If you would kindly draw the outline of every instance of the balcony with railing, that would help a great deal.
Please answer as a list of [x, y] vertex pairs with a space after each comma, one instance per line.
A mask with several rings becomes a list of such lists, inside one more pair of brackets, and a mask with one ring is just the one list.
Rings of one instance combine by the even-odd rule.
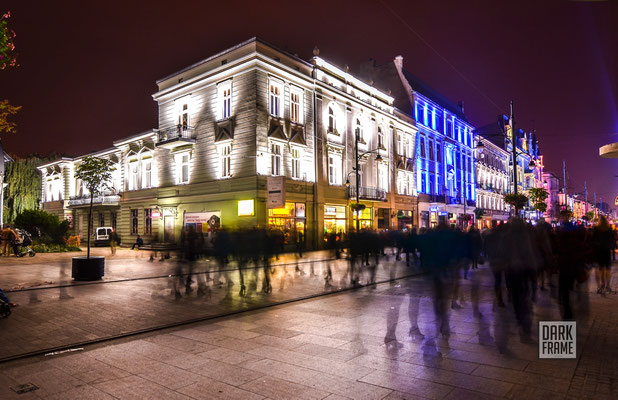
[[[93, 202], [94, 205], [109, 205], [111, 206], [118, 205], [120, 201], [120, 195], [110, 192], [106, 192], [95, 196], [94, 195]], [[84, 195], [80, 196], [71, 196], [68, 201], [68, 206], [72, 207], [89, 206], [90, 204], [90, 195]]]
[[[385, 201], [387, 198], [387, 192], [383, 189], [374, 187], [370, 187], [360, 186], [359, 189], [359, 198], [364, 200]], [[356, 186], [349, 186], [347, 192], [348, 198], [352, 199], [356, 198]]]
[[157, 130], [158, 139], [157, 142], [157, 146], [168, 149], [172, 149], [176, 147], [195, 143], [195, 130], [193, 126], [180, 125], [176, 125], [168, 128]]

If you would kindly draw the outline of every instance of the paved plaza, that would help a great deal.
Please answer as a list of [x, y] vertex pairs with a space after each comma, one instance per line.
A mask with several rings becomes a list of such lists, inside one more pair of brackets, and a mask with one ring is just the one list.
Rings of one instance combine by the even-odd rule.
[[[299, 265], [303, 272], [295, 272], [296, 258], [286, 255], [275, 268], [272, 293], [261, 293], [261, 274], [247, 271], [248, 282], [255, 279], [246, 296], [239, 296], [237, 273], [211, 274], [210, 294], [201, 296], [182, 288], [180, 297], [174, 295], [175, 276], [158, 277], [180, 271], [174, 260], [150, 263], [147, 258], [132, 260], [134, 253], [122, 253], [102, 283], [75, 286], [60, 278], [61, 262], [50, 257], [44, 264], [35, 264], [36, 257], [16, 270], [2, 259], [0, 278], [6, 271], [17, 291], [8, 293], [19, 305], [8, 319], [0, 320], [0, 354], [5, 359], [21, 354], [57, 347], [84, 349], [55, 355], [28, 357], [0, 363], [0, 399], [115, 399], [406, 399], [579, 398], [612, 399], [618, 397], [618, 335], [617, 294], [597, 295], [592, 283], [573, 294], [578, 318], [577, 360], [539, 360], [536, 328], [533, 343], [521, 344], [512, 310], [495, 307], [491, 275], [485, 266], [471, 272], [467, 280], [461, 279], [461, 309], [450, 309], [451, 337], [436, 334], [431, 282], [417, 270], [391, 258], [377, 269], [377, 280], [385, 283], [347, 291], [346, 260], [329, 261], [326, 253], [308, 253]], [[534, 309], [534, 321], [559, 319], [553, 289], [538, 293]], [[231, 312], [236, 314], [93, 344], [79, 343]], [[480, 287], [479, 315], [473, 312], [470, 294], [475, 284]], [[333, 287], [325, 287], [323, 275], [329, 262], [333, 269]], [[40, 268], [49, 282], [28, 283]], [[18, 395], [15, 390], [25, 384], [36, 385], [36, 390]], [[234, 286], [214, 284], [218, 279], [234, 281]], [[204, 271], [208, 266], [203, 262], [194, 272]], [[141, 273], [150, 279], [137, 279]], [[302, 300], [266, 307], [296, 299]]]

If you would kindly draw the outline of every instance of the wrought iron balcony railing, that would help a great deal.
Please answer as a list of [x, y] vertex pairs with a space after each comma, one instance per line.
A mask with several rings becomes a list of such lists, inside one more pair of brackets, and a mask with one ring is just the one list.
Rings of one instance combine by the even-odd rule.
[[[120, 196], [116, 194], [110, 193], [102, 193], [104, 194], [95, 195], [93, 199], [93, 204], [112, 205], [118, 204], [120, 200]], [[90, 195], [84, 195], [82, 196], [71, 196], [68, 201], [68, 205], [71, 206], [90, 205]]]
[[[359, 189], [359, 198], [368, 200], [385, 201], [387, 198], [387, 192], [383, 189], [374, 187], [370, 187], [360, 186]], [[354, 199], [356, 196], [356, 186], [349, 186], [347, 192], [348, 198]]]
[[177, 125], [168, 128], [157, 130], [158, 138], [158, 142], [165, 142], [178, 139], [194, 139], [194, 132], [195, 130], [193, 126]]

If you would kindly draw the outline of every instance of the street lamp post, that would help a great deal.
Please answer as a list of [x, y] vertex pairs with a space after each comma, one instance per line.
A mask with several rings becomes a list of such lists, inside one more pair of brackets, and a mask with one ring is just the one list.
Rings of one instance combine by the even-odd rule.
[[[382, 158], [379, 153], [380, 148], [379, 147], [375, 149], [367, 151], [359, 155], [358, 151], [359, 137], [359, 132], [355, 132], [355, 165], [354, 169], [356, 186], [355, 189], [355, 194], [357, 209], [360, 204], [360, 185], [359, 166], [359, 162], [360, 158], [366, 155], [371, 153], [378, 152], [376, 159], [377, 162], [382, 161]], [[356, 210], [356, 232], [360, 232], [360, 208]], [[349, 187], [349, 180], [347, 177], [345, 185]]]

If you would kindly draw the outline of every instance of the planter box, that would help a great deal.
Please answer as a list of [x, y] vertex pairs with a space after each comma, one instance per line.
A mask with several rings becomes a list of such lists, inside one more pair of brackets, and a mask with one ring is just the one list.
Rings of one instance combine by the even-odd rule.
[[91, 256], [89, 260], [86, 256], [72, 257], [72, 276], [75, 280], [82, 281], [87, 281], [100, 280], [104, 275], [105, 258], [102, 256]]

